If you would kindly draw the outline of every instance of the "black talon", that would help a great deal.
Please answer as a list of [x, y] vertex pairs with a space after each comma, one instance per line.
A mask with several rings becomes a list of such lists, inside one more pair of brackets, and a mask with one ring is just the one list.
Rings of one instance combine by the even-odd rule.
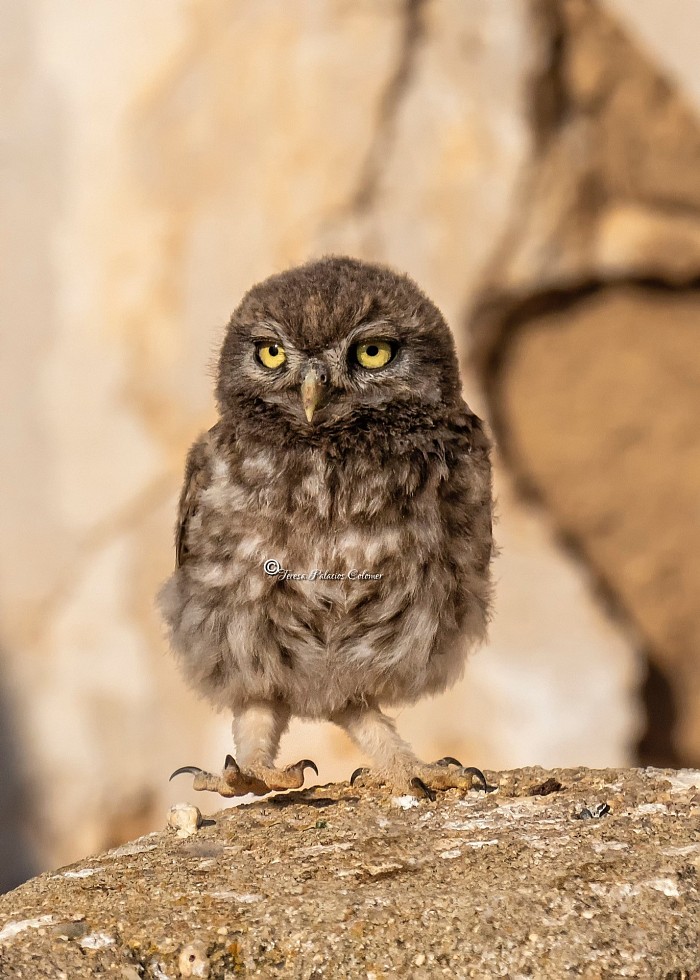
[[450, 756], [446, 756], [437, 761], [435, 765], [446, 767], [450, 765], [454, 765], [460, 768], [463, 768], [461, 762], [455, 758]]
[[481, 770], [475, 767], [463, 767], [462, 772], [476, 777], [481, 784], [481, 788], [486, 792], [488, 792], [489, 787], [484, 774]]
[[301, 769], [302, 775], [306, 768], [311, 768], [315, 773], [318, 777], [318, 770], [316, 764], [311, 760], [307, 759], [303, 759], [298, 762], [289, 768], [294, 769], [292, 770]]
[[352, 774], [350, 778], [350, 785], [354, 786], [355, 781], [362, 775], [370, 771], [365, 767], [358, 767]]
[[186, 766], [179, 768], [173, 772], [169, 778], [171, 782], [173, 778], [181, 774], [190, 774], [196, 776], [204, 772], [200, 767], [192, 766]]
[[436, 793], [424, 783], [425, 782], [418, 777], [411, 778], [410, 786], [420, 789], [424, 796], [431, 801], [436, 801]]

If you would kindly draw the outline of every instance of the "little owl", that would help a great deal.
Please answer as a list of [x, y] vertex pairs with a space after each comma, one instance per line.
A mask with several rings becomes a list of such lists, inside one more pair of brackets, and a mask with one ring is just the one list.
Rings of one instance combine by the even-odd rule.
[[250, 289], [231, 318], [220, 355], [216, 391], [220, 420], [189, 450], [176, 530], [176, 569], [158, 596], [174, 650], [189, 682], [218, 707], [232, 710], [236, 760], [229, 756], [220, 775], [189, 766], [176, 771], [194, 774], [194, 787], [232, 796], [301, 787], [309, 759], [280, 770], [275, 764], [279, 741], [292, 716], [329, 720], [342, 727], [374, 764], [361, 778], [399, 792], [433, 797], [435, 789], [485, 787], [484, 774], [449, 757], [431, 765], [419, 761], [382, 709], [442, 691], [459, 679], [468, 650], [485, 637], [490, 597], [489, 567], [492, 553], [489, 443], [480, 421], [462, 400], [454, 342], [441, 313], [407, 276], [350, 258], [328, 257], [274, 276]]

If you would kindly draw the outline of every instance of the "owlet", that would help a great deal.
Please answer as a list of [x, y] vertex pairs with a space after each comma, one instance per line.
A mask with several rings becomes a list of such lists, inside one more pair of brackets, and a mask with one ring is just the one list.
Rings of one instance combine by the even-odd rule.
[[435, 790], [486, 784], [481, 772], [447, 757], [432, 765], [419, 761], [383, 710], [442, 691], [460, 677], [468, 650], [484, 639], [489, 614], [492, 504], [489, 442], [480, 421], [462, 400], [454, 341], [440, 312], [409, 278], [381, 266], [341, 257], [328, 257], [270, 277], [249, 291], [231, 318], [220, 355], [216, 391], [220, 420], [194, 443], [188, 455], [176, 529], [176, 569], [158, 595], [173, 649], [190, 684], [217, 706], [232, 711], [236, 757], [229, 756], [220, 775], [189, 766], [177, 771], [194, 774], [194, 787], [232, 796], [301, 787], [309, 759], [281, 769], [276, 766], [278, 744], [292, 716], [329, 720], [342, 727], [374, 763], [361, 777], [399, 792], [433, 796]]

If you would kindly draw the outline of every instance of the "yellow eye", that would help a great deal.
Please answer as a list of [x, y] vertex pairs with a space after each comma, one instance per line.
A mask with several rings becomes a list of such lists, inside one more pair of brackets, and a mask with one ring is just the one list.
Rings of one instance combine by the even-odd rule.
[[355, 350], [356, 358], [359, 364], [365, 368], [370, 369], [376, 369], [384, 367], [393, 358], [395, 351], [391, 344], [384, 340], [370, 340], [357, 344]]
[[272, 369], [282, 366], [286, 360], [286, 355], [282, 345], [274, 343], [264, 343], [257, 346], [257, 355], [260, 362], [266, 367]]

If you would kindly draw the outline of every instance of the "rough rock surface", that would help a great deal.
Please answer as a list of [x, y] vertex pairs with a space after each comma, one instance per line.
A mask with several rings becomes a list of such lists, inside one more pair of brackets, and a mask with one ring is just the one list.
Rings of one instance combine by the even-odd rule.
[[72, 867], [34, 879], [0, 899], [0, 976], [18, 978], [112, 976], [127, 980], [184, 976], [345, 977], [490, 977], [677, 978], [695, 976], [700, 966], [700, 772], [688, 770], [546, 770], [531, 768], [487, 775], [496, 789], [487, 795], [474, 791], [461, 798], [454, 792], [435, 802], [362, 796], [346, 783], [280, 796], [216, 814], [193, 836], [182, 840], [172, 831], [158, 832]]
[[698, 427], [698, 325], [700, 266], [700, 120], [675, 87], [598, 4], [585, 0], [533, 0], [531, 7], [541, 35], [540, 57], [531, 84], [533, 155], [524, 170], [520, 203], [514, 206], [512, 224], [498, 246], [474, 310], [475, 360], [486, 388], [499, 443], [521, 486], [547, 507], [564, 539], [586, 558], [613, 607], [630, 623], [651, 665], [645, 692], [649, 719], [641, 747], [646, 761], [698, 763], [700, 759], [700, 621], [696, 598], [700, 590], [698, 519], [700, 439]]

